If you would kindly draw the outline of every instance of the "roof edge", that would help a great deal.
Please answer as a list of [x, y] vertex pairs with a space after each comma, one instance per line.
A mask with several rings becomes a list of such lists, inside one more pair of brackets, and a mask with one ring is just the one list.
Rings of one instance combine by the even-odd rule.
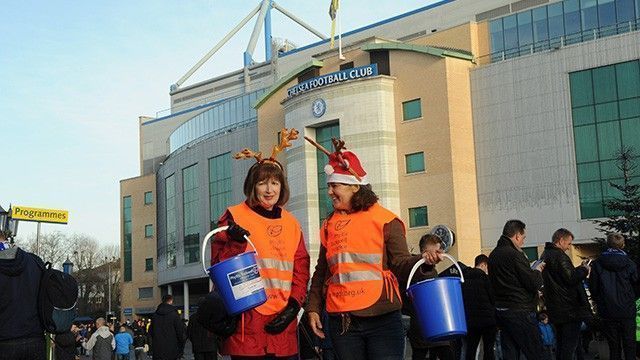
[[443, 58], [446, 57], [450, 57], [469, 61], [473, 61], [473, 54], [457, 50], [449, 49], [432, 46], [427, 46], [410, 44], [395, 42], [388, 42], [386, 43], [370, 43], [365, 45], [360, 48], [364, 51], [387, 50], [393, 50], [408, 51], [431, 55]]

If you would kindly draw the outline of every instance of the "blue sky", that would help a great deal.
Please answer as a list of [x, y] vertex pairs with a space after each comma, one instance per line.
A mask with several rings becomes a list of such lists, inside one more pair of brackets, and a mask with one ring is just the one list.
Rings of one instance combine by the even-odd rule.
[[[139, 175], [138, 148], [138, 115], [153, 116], [169, 107], [169, 85], [175, 82], [252, 9], [258, 4], [258, 0], [226, 1], [44, 1], [27, 0], [3, 3], [0, 24], [0, 142], [3, 146], [2, 165], [3, 173], [0, 177], [0, 205], [6, 208], [9, 203], [38, 207], [65, 209], [70, 211], [70, 223], [66, 225], [43, 224], [43, 231], [79, 232], [87, 234], [106, 244], [119, 242], [119, 180]], [[432, 0], [342, 0], [341, 4], [342, 28], [344, 32], [436, 2]], [[253, 25], [251, 21], [219, 52], [188, 81], [185, 86], [242, 67], [242, 59]], [[330, 22], [327, 14], [330, 1], [279, 0], [279, 4], [325, 34], [330, 34]], [[288, 39], [301, 46], [318, 40], [278, 12], [273, 12], [273, 36]], [[20, 223], [18, 241], [35, 233], [35, 223]], [[254, 56], [257, 61], [264, 60], [263, 41], [261, 37]]]

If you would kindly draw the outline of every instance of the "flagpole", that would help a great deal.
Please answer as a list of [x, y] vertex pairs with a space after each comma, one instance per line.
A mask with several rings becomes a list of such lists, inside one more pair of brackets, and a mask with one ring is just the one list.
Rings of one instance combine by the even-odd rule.
[[339, 10], [336, 15], [338, 18], [338, 35], [339, 55], [339, 59], [341, 60], [345, 60], [345, 58], [342, 53], [342, 40], [341, 21], [341, 15]]

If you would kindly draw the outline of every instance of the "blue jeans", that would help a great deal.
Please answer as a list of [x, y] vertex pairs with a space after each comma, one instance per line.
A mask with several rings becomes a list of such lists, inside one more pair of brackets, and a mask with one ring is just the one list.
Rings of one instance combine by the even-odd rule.
[[329, 316], [329, 330], [333, 348], [339, 359], [344, 360], [402, 360], [404, 351], [404, 335], [400, 311], [395, 311], [390, 313], [372, 317], [364, 317], [350, 316], [351, 321], [347, 329], [343, 333], [343, 325], [342, 316]]

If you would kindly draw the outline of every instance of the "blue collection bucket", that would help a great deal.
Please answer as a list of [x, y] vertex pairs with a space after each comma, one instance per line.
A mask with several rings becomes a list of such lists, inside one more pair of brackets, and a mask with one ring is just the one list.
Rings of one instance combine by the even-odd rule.
[[424, 263], [424, 258], [415, 264], [409, 276], [407, 292], [413, 304], [416, 316], [424, 338], [430, 341], [443, 341], [466, 335], [467, 329], [461, 285], [464, 281], [462, 272], [455, 259], [446, 254], [442, 254], [452, 261], [459, 271], [461, 277], [443, 277], [425, 280], [409, 286], [416, 270]]
[[[226, 230], [229, 226], [223, 226], [212, 231], [205, 236], [202, 246], [202, 257], [201, 255], [203, 269], [213, 282], [222, 299], [226, 309], [230, 315], [236, 315], [248, 310], [252, 309], [266, 302], [267, 298], [264, 288], [264, 283], [260, 275], [256, 259], [257, 251], [252, 251], [246, 252], [220, 262], [207, 268], [205, 264], [205, 251], [208, 240], [217, 233]], [[246, 235], [245, 237], [249, 244], [255, 249], [255, 247]]]

